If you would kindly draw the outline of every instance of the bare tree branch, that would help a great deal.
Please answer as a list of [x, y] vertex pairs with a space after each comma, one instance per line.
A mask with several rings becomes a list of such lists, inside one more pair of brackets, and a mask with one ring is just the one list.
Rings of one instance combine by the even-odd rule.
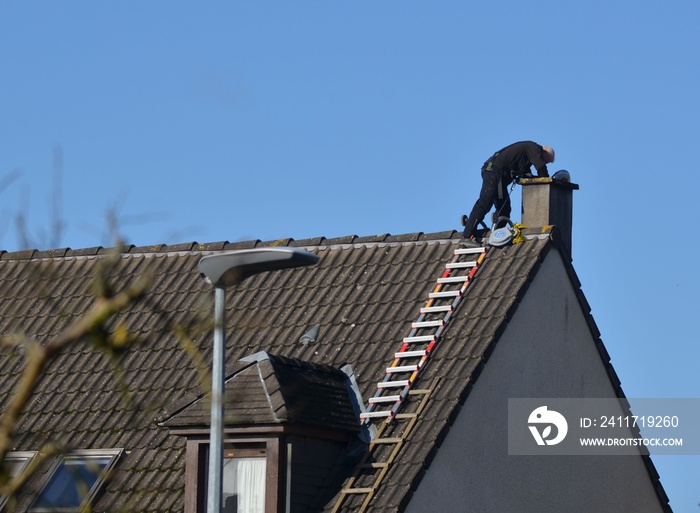
[[[10, 447], [11, 438], [22, 411], [35, 390], [45, 368], [52, 358], [65, 348], [103, 330], [107, 323], [112, 317], [132, 304], [144, 295], [150, 286], [151, 280], [150, 275], [143, 275], [134, 280], [127, 288], [120, 292], [112, 295], [109, 288], [102, 288], [103, 294], [97, 295], [93, 306], [84, 314], [62, 332], [44, 345], [16, 336], [5, 338], [4, 342], [15, 346], [21, 343], [25, 349], [26, 364], [16, 390], [0, 418], [0, 462], [4, 461], [6, 455]], [[105, 346], [116, 351], [124, 350], [133, 340], [128, 337], [117, 336], [103, 340]], [[106, 280], [106, 276], [99, 272], [96, 281]]]

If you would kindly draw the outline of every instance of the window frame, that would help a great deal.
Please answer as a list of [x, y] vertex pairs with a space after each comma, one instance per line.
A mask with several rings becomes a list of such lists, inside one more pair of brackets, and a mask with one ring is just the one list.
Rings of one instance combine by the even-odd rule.
[[[37, 451], [9, 451], [5, 457], [5, 462], [12, 461], [19, 461], [21, 462], [15, 473], [10, 476], [11, 479], [21, 474], [29, 465], [39, 452]], [[9, 498], [0, 494], [0, 512], [2, 512]]]
[[[206, 477], [208, 473], [209, 438], [197, 438], [187, 438], [186, 451], [185, 484], [185, 498], [184, 513], [203, 513], [207, 491], [207, 484]], [[224, 446], [237, 445], [239, 450], [246, 451], [246, 446], [255, 447], [257, 451], [261, 445], [265, 446], [266, 468], [265, 513], [276, 513], [278, 510], [277, 506], [284, 503], [281, 497], [282, 492], [279, 469], [283, 467], [280, 461], [280, 439], [276, 437], [247, 437], [225, 433], [223, 440]]]
[[[259, 487], [262, 484], [262, 490], [263, 502], [266, 498], [267, 484], [267, 455], [266, 444], [257, 444], [253, 445], [243, 444], [224, 444], [223, 450], [224, 454], [223, 461], [222, 488], [237, 488], [240, 483], [238, 476], [243, 461], [255, 461], [262, 462], [264, 468], [259, 468], [262, 483], [255, 480], [247, 481], [244, 486], [252, 487], [260, 492]], [[240, 490], [236, 490], [236, 512], [240, 509], [241, 499]], [[229, 476], [235, 478], [235, 482], [226, 483], [226, 476], [230, 471], [233, 475]], [[229, 511], [224, 507], [226, 504], [226, 499], [222, 493], [222, 509]], [[248, 497], [244, 502], [249, 502]], [[265, 511], [264, 506], [261, 511]]]
[[[69, 512], [81, 511], [88, 504], [94, 504], [96, 498], [103, 490], [108, 481], [108, 475], [116, 466], [119, 461], [125, 453], [124, 449], [92, 449], [72, 450], [58, 456], [51, 466], [41, 487], [27, 510], [28, 513]], [[101, 458], [109, 457], [110, 459], [106, 466], [99, 472], [94, 483], [90, 488], [80, 504], [76, 507], [41, 507], [36, 505], [61, 466], [68, 460], [87, 460]]]

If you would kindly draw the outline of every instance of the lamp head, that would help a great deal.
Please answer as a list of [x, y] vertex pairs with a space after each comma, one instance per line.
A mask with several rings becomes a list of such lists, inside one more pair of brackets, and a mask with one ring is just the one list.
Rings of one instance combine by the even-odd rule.
[[297, 248], [283, 247], [261, 248], [235, 251], [202, 257], [198, 265], [199, 270], [206, 282], [216, 287], [226, 287], [238, 284], [248, 277], [258, 273], [273, 270], [306, 266], [315, 264], [320, 260], [319, 256], [307, 251]]

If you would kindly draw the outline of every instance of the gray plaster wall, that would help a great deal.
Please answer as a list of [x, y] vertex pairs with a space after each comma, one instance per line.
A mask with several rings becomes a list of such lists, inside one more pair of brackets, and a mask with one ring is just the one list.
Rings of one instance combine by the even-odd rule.
[[406, 509], [407, 513], [430, 512], [533, 512], [631, 512], [638, 513], [663, 511], [641, 457], [629, 456], [508, 456], [507, 415], [508, 398], [531, 397], [616, 397], [559, 253], [551, 250], [503, 335]]

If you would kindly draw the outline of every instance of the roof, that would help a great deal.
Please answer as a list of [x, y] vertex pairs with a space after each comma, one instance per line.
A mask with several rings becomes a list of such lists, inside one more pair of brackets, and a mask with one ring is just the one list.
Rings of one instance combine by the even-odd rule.
[[[351, 432], [360, 432], [359, 415], [351, 401], [352, 391], [349, 384], [349, 376], [339, 369], [328, 365], [315, 364], [294, 358], [287, 358], [262, 351], [240, 361], [225, 385], [224, 400], [224, 424], [230, 425], [301, 424]], [[168, 427], [209, 427], [211, 406], [207, 395], [186, 406], [162, 424]]]
[[[242, 377], [239, 360], [261, 351], [280, 357], [275, 379], [282, 391], [285, 379], [281, 370], [290, 362], [307, 362], [317, 370], [352, 364], [362, 397], [370, 397], [415, 316], [453, 252], [461, 234], [449, 230], [441, 233], [267, 241], [126, 247], [112, 273], [120, 287], [140, 273], [151, 269], [155, 281], [148, 295], [116, 319], [139, 337], [142, 342], [114, 360], [85, 343], [69, 348], [50, 365], [18, 428], [14, 445], [17, 450], [37, 449], [46, 439], [55, 439], [75, 448], [125, 447], [129, 451], [94, 511], [103, 511], [118, 505], [134, 510], [182, 511], [184, 482], [184, 439], [170, 433], [167, 425], [157, 425], [154, 419], [185, 418], [184, 404], [194, 404], [201, 395], [198, 369], [182, 347], [193, 341], [205, 362], [211, 361], [212, 338], [208, 328], [213, 310], [213, 294], [196, 270], [201, 256], [229, 250], [274, 246], [300, 246], [322, 257], [317, 266], [257, 275], [246, 280], [227, 295], [227, 374]], [[470, 314], [454, 316], [421, 379], [425, 384], [441, 379], [422, 418], [400, 456], [401, 464], [392, 467], [372, 502], [371, 511], [395, 511], [404, 506], [446, 434], [483, 365], [553, 243], [551, 227], [540, 231], [529, 230], [526, 242], [489, 252], [459, 309]], [[89, 281], [109, 250], [100, 247], [80, 250], [29, 251], [3, 254], [0, 258], [0, 329], [3, 334], [20, 331], [41, 341], [51, 338], [90, 305]], [[4, 357], [0, 373], [0, 407], [4, 405], [22, 367], [19, 353]], [[592, 317], [586, 316], [614, 385], [622, 393]], [[288, 410], [264, 411], [270, 421], [296, 415], [293, 405], [280, 401]], [[316, 324], [321, 325], [316, 343], [300, 343], [300, 337]], [[572, 267], [568, 269], [585, 314], [590, 312]]]

